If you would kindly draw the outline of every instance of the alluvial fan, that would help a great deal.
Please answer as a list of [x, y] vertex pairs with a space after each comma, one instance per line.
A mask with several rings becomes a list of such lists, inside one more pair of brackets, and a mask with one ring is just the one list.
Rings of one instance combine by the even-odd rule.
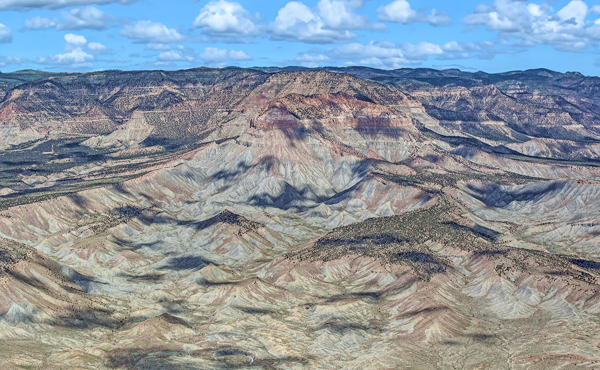
[[179, 71], [98, 72], [82, 74], [2, 74], [0, 116], [0, 360], [4, 368], [75, 369], [245, 368], [284, 369], [413, 369], [600, 368], [600, 215], [600, 105], [600, 79], [541, 70], [494, 74], [408, 69], [388, 71], [351, 67], [322, 70], [198, 69]]

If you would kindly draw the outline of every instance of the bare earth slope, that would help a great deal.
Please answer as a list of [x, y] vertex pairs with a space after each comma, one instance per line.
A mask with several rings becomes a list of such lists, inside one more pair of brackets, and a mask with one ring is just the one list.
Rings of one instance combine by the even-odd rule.
[[492, 75], [454, 71], [408, 70], [384, 71], [350, 68], [322, 70], [199, 69], [184, 71], [101, 72], [88, 74], [47, 74], [28, 71], [0, 75], [0, 88], [6, 93], [0, 104], [0, 277], [0, 362], [6, 368], [64, 369], [259, 368], [269, 369], [399, 369], [503, 369], [600, 368], [600, 253], [598, 248], [600, 180], [597, 153], [596, 79], [541, 70]]

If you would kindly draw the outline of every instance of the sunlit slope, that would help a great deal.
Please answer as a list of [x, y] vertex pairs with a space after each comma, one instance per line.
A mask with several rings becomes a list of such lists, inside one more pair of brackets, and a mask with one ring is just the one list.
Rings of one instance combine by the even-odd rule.
[[[582, 81], [580, 98], [574, 100], [577, 76], [532, 71], [503, 75], [465, 74], [448, 71], [410, 70], [384, 71], [350, 68], [339, 70], [260, 71], [243, 69], [20, 75], [0, 86], [7, 91], [0, 108], [7, 135], [0, 139], [0, 359], [5, 368], [142, 369], [179, 368], [433, 369], [462, 368], [506, 369], [596, 368], [600, 359], [598, 330], [598, 204], [600, 172], [596, 158], [594, 81]], [[555, 95], [563, 91], [573, 106], [563, 105]]]

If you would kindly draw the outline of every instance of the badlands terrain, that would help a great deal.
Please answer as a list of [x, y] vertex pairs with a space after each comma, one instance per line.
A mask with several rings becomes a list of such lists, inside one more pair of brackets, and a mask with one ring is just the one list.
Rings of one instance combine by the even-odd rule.
[[0, 74], [0, 366], [8, 369], [599, 369], [600, 361], [600, 78], [539, 69], [495, 74], [419, 69], [381, 70], [353, 67], [314, 70], [298, 68], [216, 69], [201, 68], [181, 71], [110, 71], [76, 74], [23, 71]]

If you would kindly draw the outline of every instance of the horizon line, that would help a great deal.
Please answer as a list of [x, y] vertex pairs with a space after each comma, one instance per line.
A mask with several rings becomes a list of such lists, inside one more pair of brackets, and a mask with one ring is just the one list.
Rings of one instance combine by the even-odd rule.
[[25, 73], [30, 72], [49, 74], [89, 74], [107, 72], [147, 72], [151, 71], [162, 72], [180, 72], [200, 69], [213, 70], [239, 69], [244, 70], [274, 70], [285, 71], [291, 69], [316, 71], [323, 70], [365, 69], [388, 72], [408, 70], [428, 70], [441, 72], [446, 71], [457, 71], [468, 74], [477, 74], [498, 75], [514, 73], [519, 73], [535, 71], [544, 71], [564, 75], [578, 75], [584, 77], [596, 78], [600, 77], [599, 75], [585, 75], [578, 71], [559, 72], [551, 69], [542, 67], [517, 70], [509, 70], [502, 72], [486, 72], [481, 70], [471, 71], [459, 68], [455, 66], [448, 68], [418, 67], [405, 67], [393, 69], [384, 69], [366, 66], [335, 66], [309, 67], [293, 65], [284, 67], [272, 66], [263, 66], [243, 67], [233, 66], [213, 67], [202, 66], [169, 70], [161, 69], [100, 69], [92, 71], [80, 72], [58, 71], [57, 72], [33, 69], [29, 68], [7, 72], [0, 71], [0, 74]]

